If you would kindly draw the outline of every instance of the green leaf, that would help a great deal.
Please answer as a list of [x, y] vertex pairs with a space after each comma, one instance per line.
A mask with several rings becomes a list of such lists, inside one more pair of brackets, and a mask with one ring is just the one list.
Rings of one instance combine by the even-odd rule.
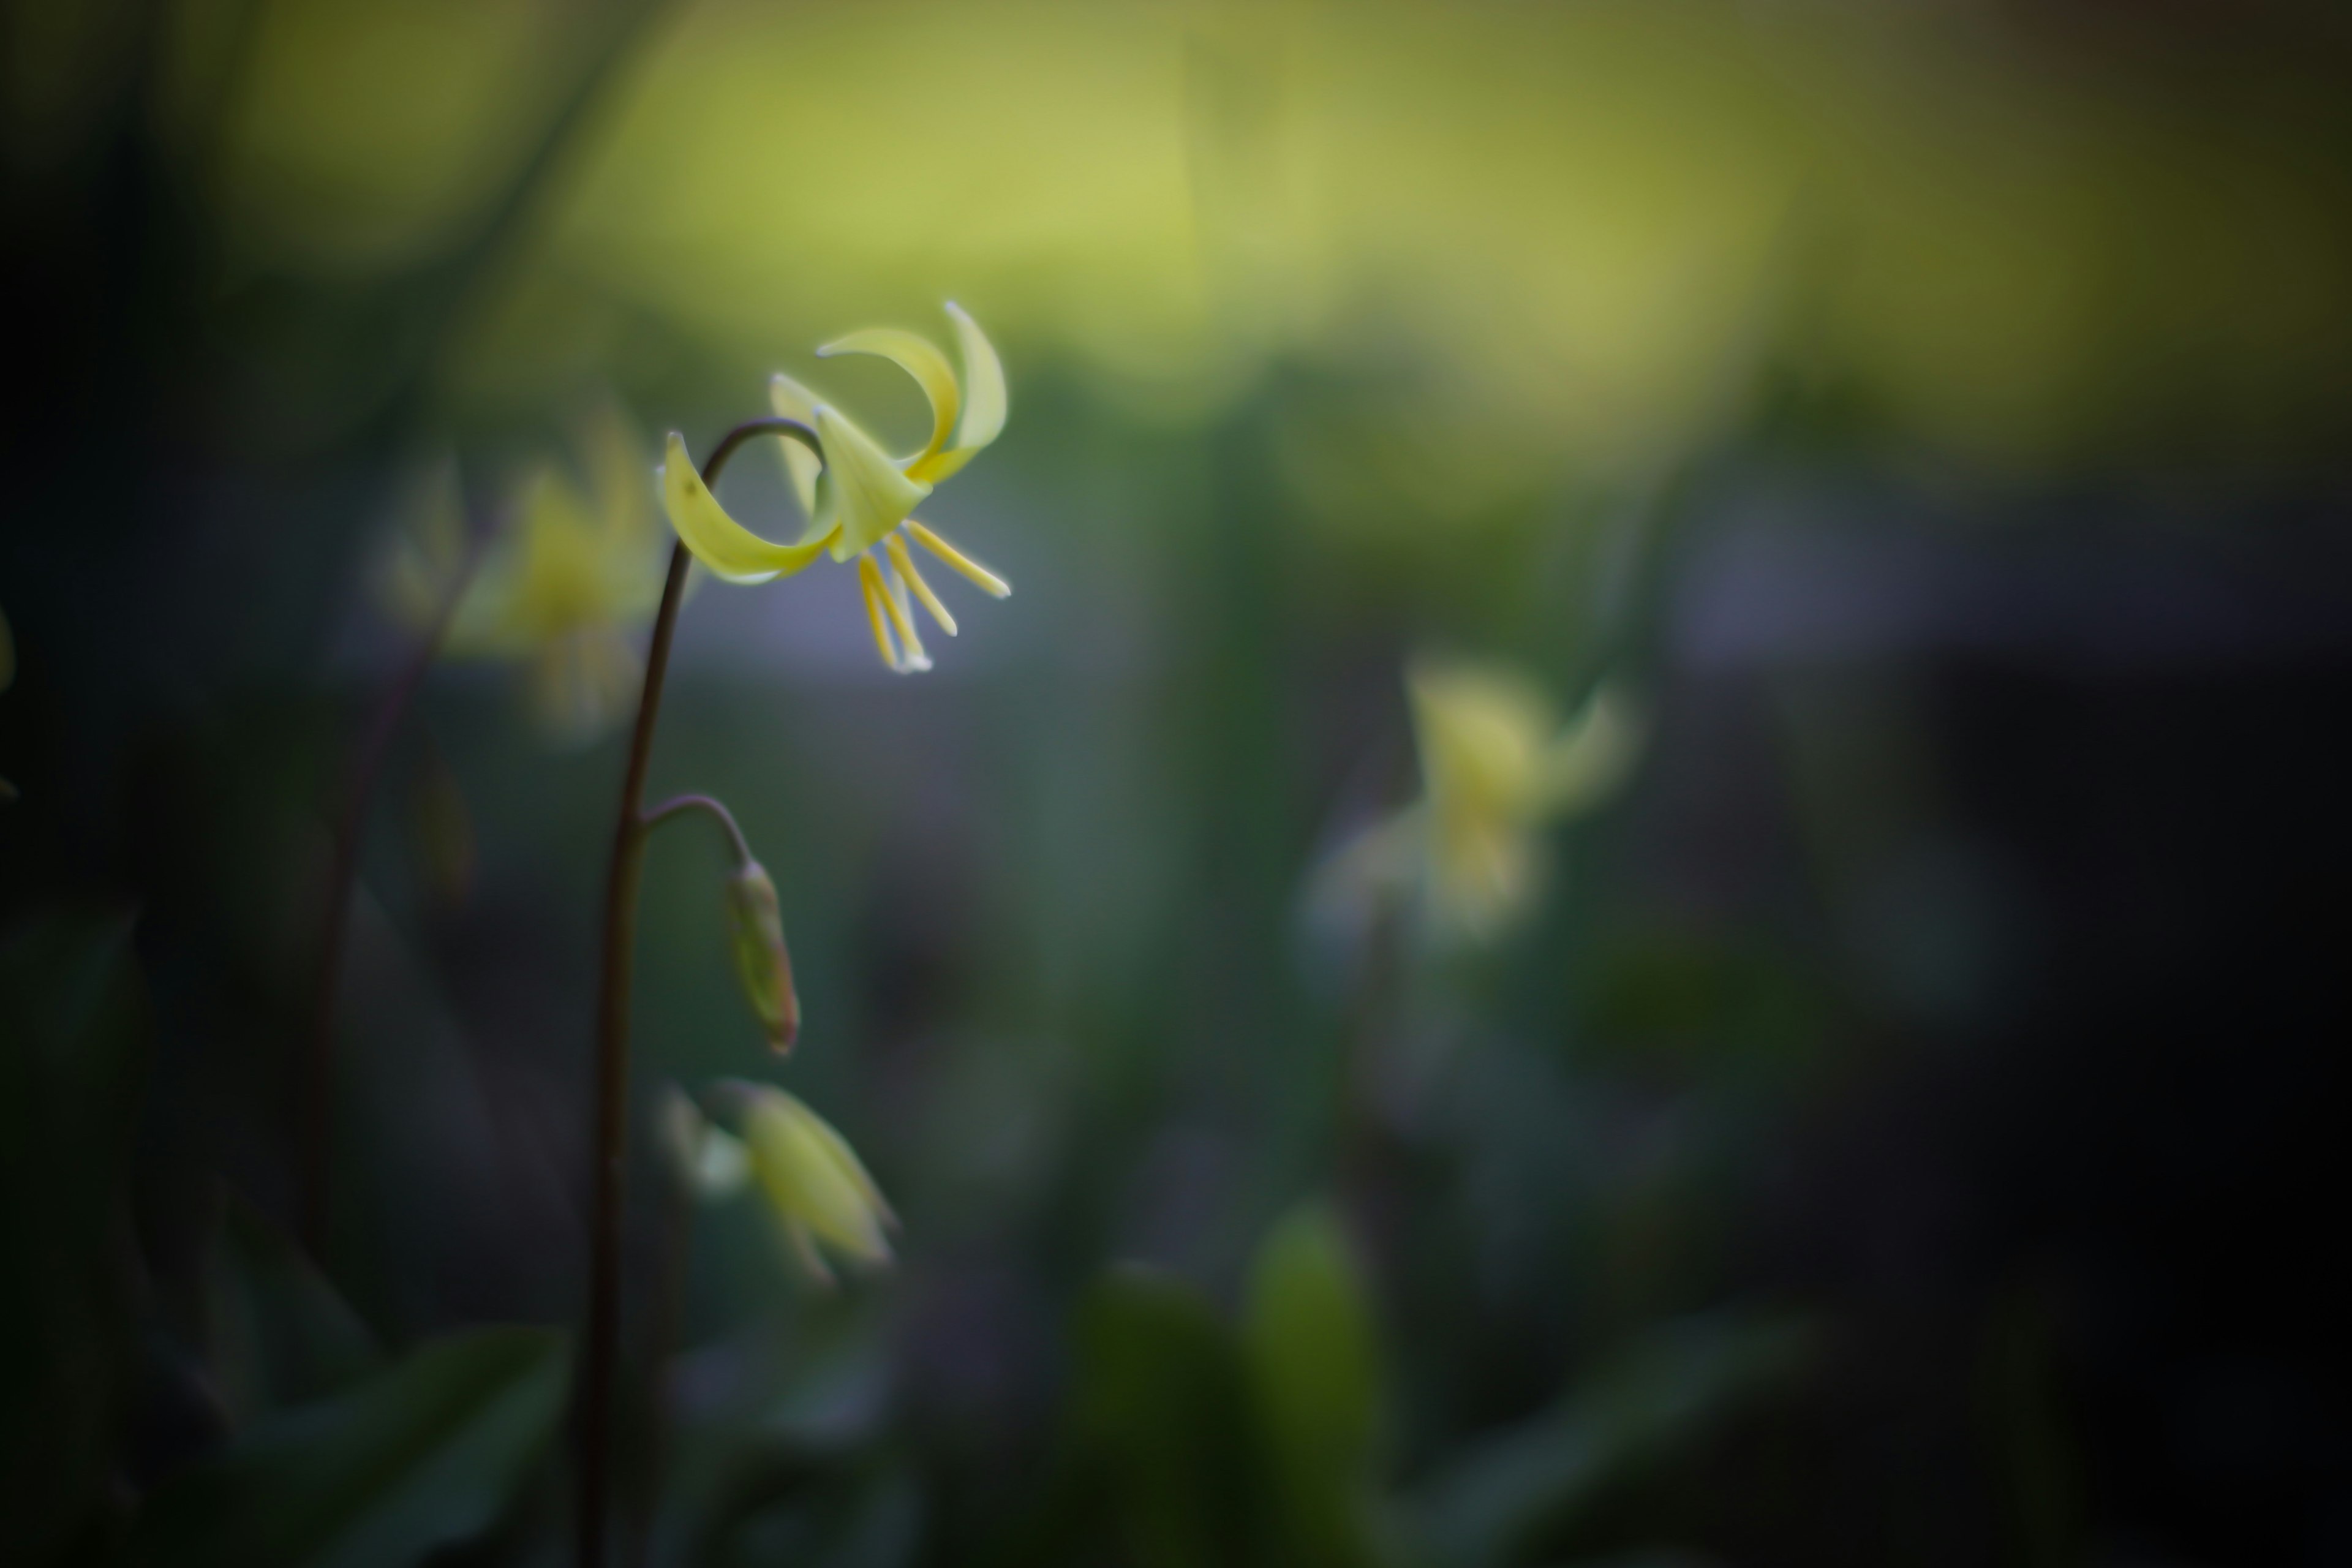
[[297, 1246], [265, 1216], [233, 1194], [225, 1200], [221, 1231], [206, 1273], [214, 1384], [234, 1424], [240, 1426], [262, 1415], [337, 1394], [381, 1366], [384, 1355], [373, 1334]]
[[133, 1354], [128, 1193], [131, 1152], [144, 1079], [149, 1022], [126, 916], [47, 915], [17, 929], [0, 948], [0, 1252], [9, 1278], [0, 1291], [0, 1562], [47, 1563], [93, 1523], [100, 1509]]
[[1348, 1564], [1378, 1558], [1370, 1534], [1371, 1498], [1382, 1428], [1381, 1370], [1369, 1296], [1346, 1236], [1328, 1207], [1311, 1203], [1292, 1210], [1268, 1235], [1255, 1261], [1244, 1327], [1244, 1343], [1284, 1498], [1294, 1561]]
[[159, 1489], [137, 1525], [126, 1560], [140, 1568], [404, 1568], [436, 1548], [475, 1535], [493, 1523], [559, 1422], [568, 1382], [567, 1340], [556, 1331], [507, 1326], [467, 1331], [433, 1342], [341, 1396], [265, 1418], [223, 1452]]
[[1788, 1374], [1800, 1363], [1806, 1340], [1801, 1325], [1784, 1317], [1725, 1310], [1664, 1324], [1609, 1360], [1551, 1409], [1490, 1440], [1433, 1478], [1413, 1499], [1413, 1511], [1433, 1557], [1469, 1567], [1514, 1560], [1568, 1529], [1610, 1487], [1689, 1442], [1737, 1399]]
[[1261, 1444], [1238, 1344], [1199, 1292], [1171, 1277], [1139, 1268], [1120, 1268], [1099, 1279], [1080, 1305], [1076, 1326], [1077, 1357], [1073, 1429], [1087, 1503], [1109, 1510], [1127, 1560], [1152, 1568], [1223, 1568], [1267, 1559]]

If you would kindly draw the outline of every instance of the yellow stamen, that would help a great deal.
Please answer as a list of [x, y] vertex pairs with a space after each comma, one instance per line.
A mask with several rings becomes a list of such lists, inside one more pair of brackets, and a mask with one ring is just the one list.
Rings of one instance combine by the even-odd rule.
[[901, 536], [894, 531], [885, 542], [898, 576], [909, 587], [945, 632], [952, 637], [958, 634], [957, 623], [919, 573]]
[[878, 601], [903, 649], [903, 657], [892, 664], [894, 668], [904, 674], [929, 668], [929, 662], [920, 645], [919, 638], [901, 596], [891, 590], [879, 567], [869, 552], [859, 557], [861, 579], [869, 583], [869, 591]]
[[858, 560], [860, 582], [866, 608], [877, 647], [886, 666], [895, 672], [901, 669], [898, 655], [884, 614], [883, 605], [887, 599], [879, 571], [869, 556], [861, 555]]
[[909, 517], [904, 525], [915, 540], [956, 571], [995, 598], [1003, 598], [1010, 595], [1010, 585], [992, 573], [966, 557], [922, 523]]
[[894, 571], [889, 576], [889, 594], [887, 606], [905, 647], [905, 666], [909, 672], [926, 670], [933, 668], [919, 637], [918, 626], [913, 618], [905, 583]]

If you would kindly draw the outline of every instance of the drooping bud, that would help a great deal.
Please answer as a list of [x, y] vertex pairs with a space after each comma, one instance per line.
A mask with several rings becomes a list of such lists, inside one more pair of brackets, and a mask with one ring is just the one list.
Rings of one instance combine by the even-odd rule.
[[731, 944], [740, 982], [774, 1053], [788, 1054], [800, 1026], [800, 1011], [774, 885], [760, 863], [748, 859], [727, 879], [726, 899]]

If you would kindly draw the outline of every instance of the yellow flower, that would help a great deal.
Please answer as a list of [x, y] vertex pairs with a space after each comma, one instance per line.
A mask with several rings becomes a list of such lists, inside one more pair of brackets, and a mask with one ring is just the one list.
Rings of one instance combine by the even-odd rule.
[[1622, 784], [1639, 747], [1639, 727], [1623, 695], [1604, 684], [1564, 726], [1541, 689], [1518, 671], [1498, 664], [1422, 659], [1408, 671], [1407, 686], [1423, 785], [1423, 799], [1372, 828], [1343, 850], [1327, 872], [1328, 889], [1348, 893], [1408, 889], [1419, 891], [1431, 922], [1442, 935], [1489, 941], [1531, 907], [1546, 869], [1540, 830], [1547, 823], [1592, 810]]
[[751, 1174], [780, 1222], [799, 1259], [817, 1280], [830, 1284], [834, 1279], [818, 1246], [867, 1267], [887, 1263], [893, 1256], [884, 1231], [897, 1226], [897, 1219], [860, 1162], [840, 1134], [796, 1098], [767, 1085], [732, 1085], [741, 1110], [741, 1140], [749, 1154]]
[[1009, 584], [958, 551], [910, 514], [938, 483], [955, 473], [1001, 433], [1009, 406], [1001, 363], [985, 336], [964, 310], [948, 304], [963, 366], [961, 379], [932, 343], [910, 332], [884, 329], [860, 331], [818, 351], [821, 356], [860, 353], [888, 359], [914, 377], [931, 405], [932, 430], [921, 450], [894, 460], [863, 429], [787, 376], [774, 375], [770, 392], [775, 414], [812, 428], [823, 447], [823, 458], [793, 441], [783, 447], [789, 478], [809, 522], [798, 542], [772, 542], [734, 521], [705, 487], [678, 434], [669, 436], [661, 475], [665, 507], [681, 542], [713, 575], [732, 584], [760, 584], [798, 572], [826, 552], [836, 562], [856, 561], [872, 635], [886, 666], [903, 674], [930, 668], [912, 612], [918, 600], [949, 636], [957, 635], [956, 621], [919, 573], [908, 545], [909, 539], [996, 598], [1010, 595]]
[[[654, 615], [662, 591], [662, 545], [641, 447], [616, 405], [595, 408], [576, 435], [580, 478], [551, 462], [536, 465], [512, 489], [509, 516], [449, 619], [441, 647], [449, 658], [527, 664], [530, 707], [544, 729], [562, 740], [584, 742], [624, 717], [636, 696], [643, 670], [633, 636]], [[385, 563], [383, 597], [396, 616], [420, 634], [431, 626], [466, 565], [467, 548], [455, 468], [445, 468], [427, 489]]]
[[656, 1115], [656, 1127], [660, 1148], [667, 1159], [673, 1177], [685, 1190], [707, 1198], [730, 1197], [750, 1181], [750, 1157], [742, 1142], [708, 1120], [686, 1093], [672, 1083], [664, 1087]]

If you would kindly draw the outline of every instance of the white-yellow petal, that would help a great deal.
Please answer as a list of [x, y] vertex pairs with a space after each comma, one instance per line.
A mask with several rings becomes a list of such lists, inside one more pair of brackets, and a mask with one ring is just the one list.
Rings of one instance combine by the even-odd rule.
[[830, 531], [789, 546], [772, 542], [742, 527], [725, 511], [699, 477], [679, 434], [669, 435], [662, 471], [662, 490], [666, 512], [683, 544], [717, 577], [734, 584], [760, 584], [796, 572], [810, 563], [827, 544]]
[[1599, 803], [1619, 786], [1630, 771], [1641, 746], [1643, 726], [1634, 704], [1621, 689], [1603, 684], [1546, 750], [1542, 763], [1542, 794], [1546, 804], [1558, 813], [1572, 813]]
[[802, 1102], [780, 1090], [763, 1088], [754, 1091], [744, 1112], [743, 1138], [762, 1192], [790, 1235], [798, 1230], [856, 1259], [869, 1263], [887, 1261], [891, 1254], [883, 1228], [897, 1222], [868, 1174], [838, 1133]]
[[1424, 785], [1439, 816], [1524, 816], [1542, 805], [1541, 755], [1556, 726], [1555, 711], [1538, 687], [1516, 669], [1496, 664], [1423, 659], [1409, 671], [1407, 682]]
[[931, 488], [907, 476], [862, 429], [826, 405], [815, 408], [815, 427], [824, 449], [825, 466], [818, 489], [817, 520], [833, 530], [832, 549], [835, 561], [845, 561], [873, 546], [902, 521]]
[[954, 474], [1000, 435], [1008, 416], [1009, 404], [1002, 364], [988, 339], [968, 314], [951, 301], [945, 307], [955, 329], [964, 370], [961, 382], [962, 406], [952, 446], [922, 456], [908, 467], [910, 477], [935, 484]]
[[997, 439], [1008, 417], [1009, 402], [1002, 363], [992, 344], [974, 321], [959, 306], [950, 301], [945, 308], [955, 327], [963, 364], [963, 410], [955, 440], [956, 447], [975, 451]]
[[932, 411], [932, 431], [922, 450], [906, 461], [910, 468], [943, 449], [957, 423], [961, 400], [955, 374], [945, 356], [928, 341], [909, 331], [892, 329], [869, 329], [852, 333], [817, 351], [820, 358], [846, 353], [868, 354], [887, 359], [908, 372], [923, 390]]
[[[817, 511], [816, 489], [823, 464], [818, 455], [799, 440], [787, 438], [780, 442], [791, 488], [813, 524]], [[775, 415], [814, 430], [816, 399], [803, 385], [779, 372], [770, 379], [770, 402]]]

